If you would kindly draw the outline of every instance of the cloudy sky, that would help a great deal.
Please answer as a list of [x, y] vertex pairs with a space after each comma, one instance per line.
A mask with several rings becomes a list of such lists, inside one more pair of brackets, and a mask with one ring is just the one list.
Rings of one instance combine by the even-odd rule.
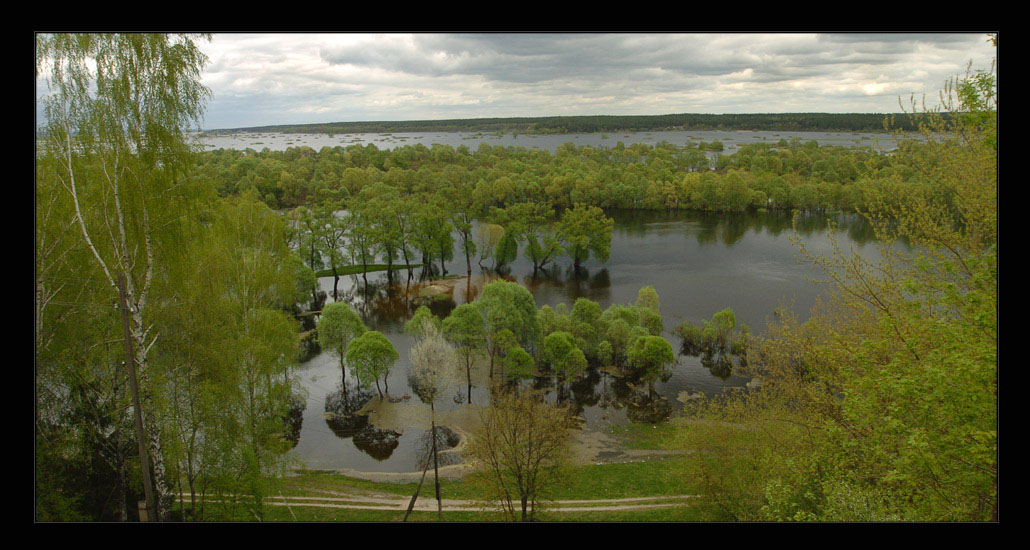
[[199, 45], [209, 57], [202, 80], [212, 91], [203, 126], [207, 129], [315, 122], [612, 114], [807, 112], [899, 112], [898, 98], [925, 94], [933, 100], [947, 78], [964, 73], [968, 62], [975, 68], [987, 68], [995, 52], [983, 33], [963, 34], [494, 34], [479, 35], [411, 34], [217, 34]]

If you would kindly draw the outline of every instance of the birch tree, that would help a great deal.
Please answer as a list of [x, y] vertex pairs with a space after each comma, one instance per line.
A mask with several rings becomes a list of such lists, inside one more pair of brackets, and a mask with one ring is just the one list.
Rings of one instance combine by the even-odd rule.
[[208, 90], [200, 84], [200, 73], [206, 59], [194, 42], [196, 37], [159, 34], [57, 34], [36, 36], [36, 78], [47, 88], [42, 101], [41, 152], [61, 160], [57, 180], [70, 199], [78, 235], [102, 273], [113, 303], [118, 295], [117, 278], [123, 274], [130, 319], [131, 341], [141, 383], [142, 406], [153, 470], [159, 518], [167, 518], [171, 499], [161, 444], [161, 432], [148, 358], [159, 336], [150, 318], [151, 288], [160, 271], [164, 246], [175, 240], [177, 222], [188, 203], [190, 187], [182, 178], [192, 151], [185, 132], [199, 124]]

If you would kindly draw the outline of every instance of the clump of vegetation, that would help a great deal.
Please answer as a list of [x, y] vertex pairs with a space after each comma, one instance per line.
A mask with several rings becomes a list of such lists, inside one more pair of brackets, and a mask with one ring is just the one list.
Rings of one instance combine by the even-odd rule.
[[686, 321], [679, 324], [674, 328], [673, 332], [682, 339], [682, 348], [684, 353], [688, 355], [714, 354], [727, 353], [737, 356], [743, 355], [746, 351], [747, 342], [750, 335], [750, 329], [744, 324], [737, 325], [734, 313], [730, 307], [718, 312], [709, 320], [704, 320], [700, 326]]

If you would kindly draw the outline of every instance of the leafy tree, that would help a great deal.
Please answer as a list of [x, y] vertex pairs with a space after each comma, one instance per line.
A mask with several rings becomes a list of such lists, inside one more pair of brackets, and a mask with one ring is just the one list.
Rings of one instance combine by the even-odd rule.
[[655, 313], [660, 313], [660, 303], [658, 295], [653, 286], [649, 285], [640, 289], [635, 304], [636, 307], [649, 309]]
[[668, 367], [676, 361], [675, 355], [668, 341], [659, 336], [641, 336], [634, 341], [627, 354], [627, 363], [640, 374], [641, 378], [647, 381], [649, 385], [649, 392], [653, 395], [655, 382], [666, 374]]
[[495, 269], [501, 268], [509, 264], [517, 259], [518, 247], [517, 234], [510, 228], [506, 228], [503, 234], [497, 244], [494, 256], [495, 262]]
[[521, 346], [515, 345], [507, 350], [504, 359], [504, 369], [509, 379], [516, 383], [520, 380], [528, 379], [532, 377], [534, 372], [535, 362], [532, 357]]
[[496, 250], [501, 238], [504, 233], [504, 228], [496, 224], [479, 224], [475, 230], [474, 243], [477, 249], [480, 253], [478, 260], [480, 267], [482, 267], [482, 262], [493, 254]]
[[475, 356], [478, 351], [484, 349], [486, 342], [486, 335], [483, 318], [479, 309], [474, 303], [467, 303], [457, 306], [443, 321], [442, 326], [445, 337], [456, 346], [456, 353], [464, 365], [467, 382], [467, 399], [471, 404], [471, 390], [472, 386], [471, 371]]
[[478, 299], [474, 302], [482, 317], [487, 346], [487, 352], [491, 359], [490, 373], [492, 377], [494, 360], [499, 354], [509, 347], [505, 345], [504, 331], [510, 331], [513, 340], [524, 348], [534, 349], [538, 339], [539, 331], [535, 302], [528, 290], [518, 284], [500, 280], [485, 284]]
[[439, 331], [441, 328], [441, 322], [439, 318], [434, 315], [428, 307], [423, 305], [418, 308], [412, 318], [404, 324], [404, 333], [419, 340], [423, 338], [432, 331]]
[[614, 227], [614, 219], [605, 216], [600, 208], [584, 205], [577, 205], [573, 208], [565, 211], [558, 225], [558, 231], [564, 243], [564, 247], [573, 261], [576, 269], [593, 254], [598, 261], [606, 262], [610, 252], [611, 238]]
[[[828, 277], [827, 298], [804, 323], [788, 311], [770, 329], [768, 337], [752, 343], [746, 373], [763, 381], [759, 389], [700, 406], [688, 416], [689, 428], [679, 431], [683, 445], [710, 451], [688, 459], [688, 471], [707, 494], [716, 495], [706, 512], [717, 518], [746, 520], [909, 521], [988, 521], [997, 519], [997, 161], [993, 75], [962, 79], [946, 88], [960, 117], [934, 110], [917, 113], [922, 139], [900, 148], [890, 159], [894, 175], [878, 181], [863, 212], [876, 231], [882, 256], [875, 262], [833, 246], [832, 253], [810, 258]], [[974, 98], [962, 99], [971, 86]], [[903, 239], [913, 248], [896, 246]]]
[[488, 502], [498, 502], [508, 520], [534, 521], [537, 512], [554, 489], [563, 479], [562, 475], [571, 457], [571, 435], [574, 424], [571, 416], [565, 408], [548, 405], [530, 391], [522, 394], [502, 393], [494, 397], [490, 406], [480, 413], [480, 425], [472, 432], [466, 455], [475, 469], [468, 475], [469, 481], [481, 488], [481, 493]]
[[54, 159], [55, 175], [71, 202], [78, 240], [89, 250], [108, 291], [107, 304], [117, 301], [119, 276], [124, 276], [126, 297], [130, 311], [130, 337], [141, 384], [143, 422], [152, 463], [158, 518], [167, 519], [171, 503], [157, 407], [159, 390], [148, 367], [149, 354], [159, 333], [150, 317], [151, 289], [161, 272], [164, 251], [176, 245], [176, 223], [188, 208], [197, 189], [183, 178], [192, 156], [186, 132], [200, 121], [208, 91], [200, 82], [200, 73], [206, 59], [194, 42], [195, 37], [158, 34], [37, 34], [36, 39], [35, 71], [37, 79], [42, 79], [48, 92], [42, 99], [44, 122], [39, 143], [40, 154]]
[[399, 354], [388, 339], [381, 333], [377, 331], [366, 331], [350, 342], [347, 347], [346, 356], [347, 362], [351, 364], [359, 381], [367, 386], [374, 382], [381, 399], [383, 396], [383, 391], [379, 383], [380, 379], [387, 378], [394, 362], [399, 358]]
[[342, 376], [344, 393], [346, 394], [346, 358], [349, 346], [353, 340], [364, 334], [367, 330], [359, 315], [346, 303], [338, 302], [333, 302], [325, 305], [321, 313], [316, 327], [320, 346], [339, 357]]

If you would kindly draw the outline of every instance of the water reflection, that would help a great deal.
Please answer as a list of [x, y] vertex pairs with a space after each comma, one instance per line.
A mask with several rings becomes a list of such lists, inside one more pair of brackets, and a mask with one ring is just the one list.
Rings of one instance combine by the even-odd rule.
[[[572, 305], [581, 296], [597, 302], [603, 309], [613, 304], [632, 304], [642, 286], [653, 285], [660, 297], [664, 325], [662, 334], [681, 354], [670, 375], [652, 385], [604, 367], [592, 366], [581, 377], [559, 388], [554, 377], [545, 372], [518, 387], [544, 389], [548, 400], [568, 405], [594, 430], [615, 423], [660, 421], [681, 407], [681, 394], [714, 396], [727, 388], [743, 387], [749, 380], [736, 374], [736, 357], [681, 349], [682, 341], [670, 332], [680, 321], [699, 323], [726, 307], [733, 308], [738, 322], [760, 332], [777, 307], [788, 302], [804, 318], [822, 289], [805, 278], [816, 274], [809, 264], [798, 262], [797, 247], [788, 240], [796, 232], [814, 254], [829, 252], [828, 219], [838, 225], [837, 239], [844, 248], [854, 244], [864, 254], [876, 252], [861, 246], [874, 240], [871, 228], [856, 215], [844, 214], [774, 212], [729, 214], [684, 212], [609, 211], [615, 221], [610, 260], [603, 264], [591, 259], [577, 270], [566, 257], [537, 270], [522, 256], [499, 272], [473, 266], [469, 277], [463, 256], [445, 265], [451, 274], [445, 279], [424, 277], [422, 270], [371, 273], [366, 276], [341, 277], [339, 299], [354, 306], [370, 329], [382, 331], [401, 355], [389, 377], [389, 388], [399, 396], [412, 391], [407, 379], [412, 338], [403, 333], [403, 325], [422, 304], [444, 319], [457, 305], [476, 300], [485, 284], [498, 279], [517, 282], [528, 288], [539, 306]], [[321, 352], [305, 365], [306, 388], [316, 400], [325, 395], [325, 429], [317, 418], [321, 403], [310, 404], [297, 453], [301, 458], [327, 468], [355, 468], [368, 471], [410, 472], [418, 467], [416, 455], [427, 430], [407, 426], [402, 432], [376, 431], [366, 417], [355, 415], [375, 393], [349, 386], [345, 399], [339, 383], [338, 359]], [[436, 401], [437, 411], [458, 409], [466, 403], [469, 391], [464, 378]], [[491, 386], [484, 376], [473, 380], [473, 402], [480, 406], [489, 403]], [[332, 277], [319, 280], [323, 289], [332, 289]], [[335, 389], [319, 386], [325, 379], [333, 382]]]
[[372, 399], [377, 394], [370, 389], [360, 390], [355, 387], [343, 387], [325, 396], [325, 412], [324, 417], [327, 425], [336, 436], [344, 439], [352, 437], [358, 432], [364, 428], [367, 423], [367, 416], [354, 414]]
[[630, 210], [612, 210], [605, 213], [616, 221], [616, 232], [627, 237], [643, 237], [661, 227], [687, 220], [683, 227], [687, 235], [691, 237], [700, 245], [720, 245], [731, 247], [741, 241], [748, 232], [773, 236], [795, 232], [802, 237], [807, 237], [827, 230], [831, 221], [856, 244], [863, 245], [876, 239], [873, 229], [866, 219], [856, 214], [835, 213], [831, 214], [823, 210], [795, 211], [772, 210], [765, 212], [751, 212], [733, 213]]
[[400, 433], [389, 430], [379, 429], [367, 424], [366, 426], [353, 435], [352, 439], [354, 446], [376, 460], [383, 461], [388, 460], [399, 444]]
[[306, 406], [306, 400], [298, 394], [294, 394], [287, 410], [285, 439], [290, 443], [289, 448], [295, 448], [299, 442], [303, 425], [303, 416]]

